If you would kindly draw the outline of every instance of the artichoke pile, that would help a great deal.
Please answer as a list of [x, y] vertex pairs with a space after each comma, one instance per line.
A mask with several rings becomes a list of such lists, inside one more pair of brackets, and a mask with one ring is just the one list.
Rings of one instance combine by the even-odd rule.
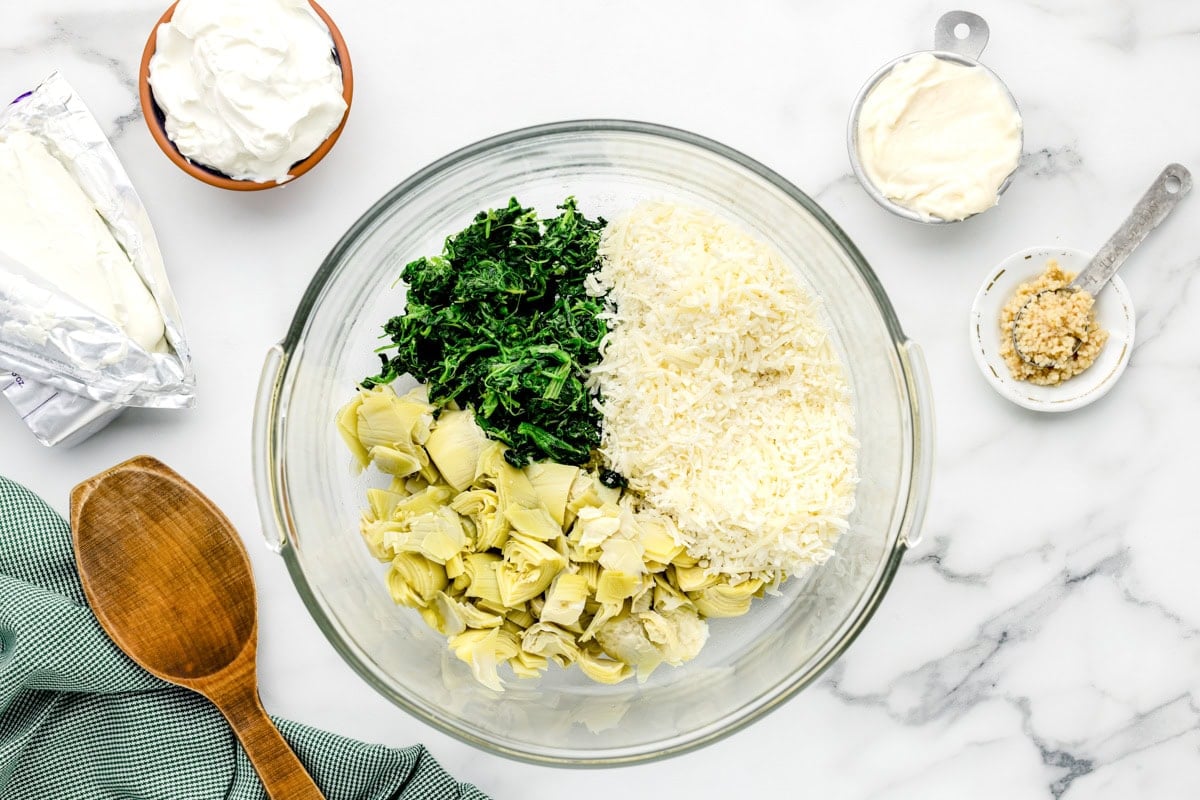
[[597, 470], [539, 461], [517, 469], [505, 458], [506, 445], [487, 438], [469, 409], [439, 408], [429, 403], [423, 387], [398, 396], [388, 384], [361, 389], [338, 414], [337, 425], [360, 470], [372, 465], [391, 479], [387, 488], [369, 488], [360, 531], [373, 557], [390, 564], [386, 583], [395, 602], [416, 609], [429, 625], [448, 637], [449, 647], [485, 686], [503, 691], [499, 668], [506, 663], [517, 677], [536, 677], [553, 662], [565, 667], [575, 665], [592, 680], [614, 684], [636, 674], [643, 681], [660, 664], [678, 665], [695, 657], [709, 636], [705, 618], [740, 616], [763, 591], [762, 581], [750, 580], [733, 585], [688, 554], [672, 519], [638, 506], [634, 494], [604, 485]]

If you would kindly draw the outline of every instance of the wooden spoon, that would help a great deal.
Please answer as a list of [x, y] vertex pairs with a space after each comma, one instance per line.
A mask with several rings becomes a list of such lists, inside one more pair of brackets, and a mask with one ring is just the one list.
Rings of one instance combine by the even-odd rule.
[[258, 694], [255, 661], [257, 633], [256, 594], [247, 552], [233, 526], [206, 496], [156, 459], [141, 455], [79, 484], [71, 494], [71, 518], [76, 559], [86, 598], [104, 630], [135, 662], [157, 677], [200, 693], [213, 702], [230, 723], [272, 800], [323, 800], [323, 796], [265, 712]]

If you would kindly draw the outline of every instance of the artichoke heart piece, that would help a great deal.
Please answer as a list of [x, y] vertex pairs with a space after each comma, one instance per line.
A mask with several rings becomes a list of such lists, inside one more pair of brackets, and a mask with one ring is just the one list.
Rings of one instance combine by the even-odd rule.
[[473, 674], [480, 683], [496, 691], [503, 691], [504, 687], [498, 675], [498, 666], [516, 656], [520, 650], [519, 640], [512, 634], [499, 628], [494, 628], [487, 630], [468, 630], [449, 639], [449, 646], [459, 659], [469, 664]]
[[568, 542], [568, 555], [570, 560], [581, 567], [586, 564], [592, 564], [599, 568], [599, 562], [602, 552], [600, 548], [586, 548], [575, 544], [571, 544], [568, 540], [563, 540]]
[[655, 643], [649, 638], [641, 620], [627, 612], [624, 612], [600, 626], [595, 633], [595, 640], [604, 652], [616, 661], [626, 663], [637, 670], [639, 682], [646, 680], [649, 676], [664, 660], [663, 654]]
[[356, 472], [360, 472], [369, 465], [370, 461], [367, 448], [361, 442], [358, 435], [358, 411], [362, 403], [363, 392], [359, 391], [353, 399], [341, 408], [336, 417], [336, 424], [340, 435], [353, 456], [355, 461]]
[[423, 467], [418, 457], [404, 450], [384, 445], [377, 445], [369, 449], [368, 455], [375, 467], [386, 474], [403, 477], [419, 472]]
[[[457, 635], [467, 629], [486, 629], [499, 627], [503, 621], [502, 617], [482, 611], [471, 605], [452, 598], [443, 591], [436, 594], [429, 603], [429, 609], [436, 614], [436, 618], [441, 624], [432, 626], [444, 635]], [[430, 621], [428, 615], [425, 620]]]
[[560, 572], [554, 580], [547, 592], [540, 616], [540, 622], [570, 625], [578, 621], [584, 609], [589, 592], [588, 580], [584, 575], [565, 572]]
[[607, 486], [602, 483], [598, 474], [593, 474], [593, 490], [600, 499], [602, 504], [617, 504], [620, 499], [622, 491], [620, 488]]
[[382, 445], [411, 451], [414, 445], [420, 445], [427, 439], [433, 419], [433, 406], [423, 401], [421, 393], [411, 392], [402, 397], [397, 396], [389, 385], [378, 385], [371, 390], [360, 392], [361, 401], [357, 409], [357, 438], [368, 451], [373, 447]]
[[499, 499], [493, 489], [472, 489], [456, 495], [450, 506], [461, 515], [472, 520], [476, 530], [475, 539], [475, 549], [479, 551], [502, 548], [507, 540], [510, 528], [507, 518], [499, 510]]
[[395, 485], [397, 482], [402, 481], [405, 492], [409, 495], [416, 494], [429, 487], [430, 483], [419, 473], [405, 478], [395, 478], [393, 481], [393, 490], [396, 490]]
[[642, 588], [642, 580], [639, 575], [608, 569], [602, 569], [599, 576], [595, 596], [597, 601], [603, 605], [618, 603], [634, 595]]
[[583, 508], [617, 504], [621, 494], [621, 489], [606, 486], [601, 482], [598, 475], [590, 473], [582, 473], [573, 485], [568, 499], [567, 508], [568, 513], [577, 514]]
[[460, 514], [459, 517], [461, 523], [468, 538], [473, 541], [477, 535], [477, 527], [474, 519], [468, 516], [464, 516]]
[[505, 517], [514, 529], [520, 533], [538, 540], [548, 542], [556, 539], [562, 535], [561, 526], [554, 519], [546, 508], [540, 505], [535, 508], [509, 505], [504, 511]]
[[[497, 494], [499, 507], [507, 513], [511, 508], [523, 508], [532, 509], [541, 507], [541, 503], [528, 480], [522, 471], [505, 464], [506, 469], [496, 479], [495, 487]], [[546, 511], [548, 518], [552, 519]]]
[[694, 605], [691, 600], [675, 586], [671, 584], [667, 577], [659, 574], [655, 578], [654, 597], [652, 606], [654, 610], [664, 614], [680, 608], [694, 609]]
[[[423, 479], [429, 484], [436, 484], [445, 485], [442, 477], [424, 449], [424, 447], [417, 448], [421, 454], [421, 468], [417, 475]], [[448, 486], [444, 488], [451, 489]]]
[[511, 622], [522, 631], [523, 631], [538, 621], [525, 605], [507, 612], [505, 619]]
[[486, 482], [493, 485], [504, 466], [509, 466], [504, 458], [505, 446], [502, 442], [494, 441], [489, 444], [480, 455], [477, 465], [476, 482]]
[[511, 610], [499, 601], [493, 601], [481, 598], [477, 600], [475, 604], [478, 609], [487, 613], [501, 617], [503, 626], [507, 613]]
[[522, 649], [527, 652], [551, 659], [563, 667], [568, 666], [578, 658], [579, 650], [574, 635], [555, 625], [543, 622], [539, 622], [527, 628], [522, 637]]
[[525, 473], [544, 506], [561, 529], [565, 527], [566, 508], [572, 485], [581, 471], [578, 467], [549, 462], [533, 462], [524, 469]]
[[711, 574], [704, 568], [699, 566], [683, 567], [676, 565], [674, 569], [676, 582], [681, 591], [690, 593], [699, 591], [717, 585], [719, 581], [719, 576]]
[[398, 412], [407, 419], [412, 419], [411, 440], [427, 461], [427, 455], [423, 448], [431, 433], [434, 422], [434, 413], [438, 408], [429, 402], [426, 388], [422, 385], [418, 385], [399, 397]]
[[700, 560], [690, 554], [685, 550], [672, 559], [671, 563], [676, 566], [681, 567], [696, 567], [699, 563]]
[[409, 532], [406, 538], [412, 545], [402, 549], [414, 549], [431, 560], [443, 565], [451, 559], [461, 554], [470, 545], [458, 514], [447, 506], [442, 506], [437, 511], [412, 517], [407, 522]]
[[630, 607], [631, 613], [638, 613], [652, 610], [654, 591], [656, 587], [656, 582], [652, 580], [643, 580], [641, 588], [630, 598]]
[[445, 507], [449, 498], [453, 494], [453, 490], [445, 486], [426, 486], [426, 487], [397, 502], [393, 514], [394, 518], [401, 519], [426, 514], [435, 513], [441, 508]]
[[360, 522], [360, 532], [365, 543], [372, 556], [381, 561], [388, 562], [395, 556], [397, 552], [388, 544], [388, 535], [400, 529], [401, 524], [388, 520], [380, 520], [372, 519], [365, 513]]
[[516, 676], [526, 678], [537, 678], [548, 666], [548, 659], [542, 656], [534, 654], [522, 649], [508, 662]]
[[425, 606], [416, 608], [418, 613], [429, 627], [444, 635], [451, 635], [459, 633], [465, 630], [465, 626], [458, 626], [452, 623], [447, 625], [447, 621], [433, 601]]
[[600, 605], [584, 630], [579, 637], [579, 642], [587, 642], [593, 639], [597, 631], [610, 620], [616, 617], [622, 613], [624, 609], [624, 604], [619, 602], [612, 604], [604, 604]]
[[545, 591], [555, 577], [566, 565], [566, 560], [555, 550], [538, 540], [513, 532], [505, 544], [503, 550], [504, 558], [495, 569], [502, 603], [510, 607], [529, 600]]
[[576, 572], [587, 580], [588, 594], [594, 594], [598, 587], [600, 568], [599, 564], [595, 562], [583, 563], [577, 565], [578, 572]]
[[417, 384], [402, 395], [397, 396], [404, 402], [421, 406], [426, 411], [431, 414], [437, 408], [429, 402], [427, 389], [425, 385], [421, 384]]
[[605, 540], [601, 546], [601, 554], [598, 561], [605, 570], [634, 575], [641, 575], [646, 572], [644, 556], [644, 550], [639, 542], [615, 536]]
[[469, 628], [486, 629], [500, 626], [504, 621], [504, 616], [489, 612], [478, 606], [467, 603], [459, 602], [457, 610], [461, 612], [463, 620]]
[[396, 603], [411, 607], [424, 607], [439, 592], [445, 589], [449, 583], [443, 567], [415, 553], [403, 552], [393, 558], [388, 575], [389, 590]]
[[367, 493], [368, 503], [371, 515], [377, 520], [393, 520], [396, 507], [407, 495], [388, 490], [377, 488], [368, 488]]
[[525, 472], [510, 465], [503, 456], [507, 448], [498, 441], [488, 446], [480, 456], [476, 479], [485, 479], [494, 486], [499, 498], [499, 504], [502, 509], [506, 509], [510, 506], [520, 506], [528, 508], [537, 508], [541, 502]]
[[474, 553], [464, 556], [464, 576], [467, 580], [465, 588], [466, 597], [478, 598], [498, 605], [502, 610], [505, 606], [500, 594], [497, 576], [497, 568], [502, 561], [501, 557], [492, 553]]
[[644, 551], [646, 560], [665, 565], [684, 552], [684, 546], [678, 542], [668, 529], [668, 525], [661, 519], [640, 519], [639, 532], [639, 538]]
[[592, 646], [580, 650], [576, 662], [585, 675], [594, 681], [604, 684], [615, 684], [627, 679], [634, 673], [628, 664], [608, 659], [603, 650], [596, 646]]
[[497, 506], [497, 498], [494, 491], [489, 489], [471, 489], [460, 492], [450, 501], [450, 507], [463, 516], [473, 517], [490, 508], [494, 510]]
[[580, 508], [588, 504], [584, 499], [592, 489], [593, 483], [591, 474], [581, 469], [573, 480], [568, 492], [568, 496], [564, 516], [564, 529], [570, 529]]
[[747, 580], [733, 587], [726, 583], [719, 583], [696, 592], [689, 593], [695, 604], [696, 610], [705, 617], [716, 618], [736, 617], [747, 613], [755, 594], [762, 587], [762, 580]]
[[638, 618], [642, 625], [648, 639], [656, 645], [662, 654], [664, 661], [674, 666], [693, 659], [700, 652], [708, 637], [708, 626], [694, 611], [687, 608], [681, 608], [662, 614], [651, 611], [639, 614]]
[[551, 546], [563, 557], [565, 561], [569, 563], [571, 559], [572, 548], [565, 536], [560, 535], [552, 541], [548, 543]]
[[410, 479], [408, 478], [394, 476], [389, 484], [387, 491], [391, 492], [398, 495], [403, 498], [407, 497], [413, 493], [408, 486]]
[[448, 409], [441, 412], [425, 443], [429, 456], [445, 481], [460, 493], [474, 482], [480, 456], [488, 444], [487, 438], [476, 422], [473, 411], [452, 410]]
[[620, 529], [619, 508], [615, 505], [609, 504], [604, 506], [589, 506], [580, 509], [571, 530], [569, 541], [580, 549], [591, 549], [600, 547], [606, 540]]

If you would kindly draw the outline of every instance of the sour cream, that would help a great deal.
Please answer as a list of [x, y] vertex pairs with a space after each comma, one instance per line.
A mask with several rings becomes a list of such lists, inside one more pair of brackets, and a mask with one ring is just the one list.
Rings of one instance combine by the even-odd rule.
[[305, 0], [180, 0], [169, 22], [159, 26], [148, 78], [155, 100], [164, 113], [166, 134], [184, 156], [235, 179], [261, 182], [290, 180], [288, 169], [314, 152], [340, 124], [346, 111], [341, 70], [333, 59], [330, 32]]
[[[155, 300], [85, 192], [38, 138], [20, 130], [0, 140], [0, 252], [22, 265], [62, 293], [120, 326], [131, 339], [149, 352], [165, 350], [164, 322]], [[42, 336], [59, 321], [48, 318], [40, 321]], [[21, 332], [28, 338], [39, 338], [31, 327]]]
[[861, 108], [857, 128], [859, 162], [871, 183], [887, 198], [926, 217], [959, 220], [997, 205], [1001, 186], [1018, 165], [1021, 149], [1022, 120], [1004, 86], [984, 69], [945, 60], [924, 52], [898, 64], [870, 91]]

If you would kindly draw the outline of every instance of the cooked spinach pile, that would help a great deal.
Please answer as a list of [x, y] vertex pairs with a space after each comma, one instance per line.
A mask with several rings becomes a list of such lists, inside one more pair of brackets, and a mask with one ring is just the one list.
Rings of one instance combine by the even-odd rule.
[[597, 248], [605, 220], [591, 220], [578, 213], [574, 197], [567, 197], [554, 218], [543, 219], [513, 198], [505, 208], [480, 212], [466, 229], [446, 240], [442, 255], [418, 259], [406, 265], [401, 276], [408, 286], [406, 311], [388, 321], [383, 329], [393, 344], [381, 348], [382, 372], [362, 382], [368, 388], [408, 373], [427, 385], [430, 401], [471, 406], [481, 427], [491, 437], [508, 444], [507, 461], [520, 468], [531, 460], [551, 459], [563, 464], [583, 464], [600, 441], [601, 417], [584, 382], [586, 368], [600, 360], [598, 345], [608, 329], [599, 316], [604, 300], [586, 295], [583, 279], [597, 267]]

